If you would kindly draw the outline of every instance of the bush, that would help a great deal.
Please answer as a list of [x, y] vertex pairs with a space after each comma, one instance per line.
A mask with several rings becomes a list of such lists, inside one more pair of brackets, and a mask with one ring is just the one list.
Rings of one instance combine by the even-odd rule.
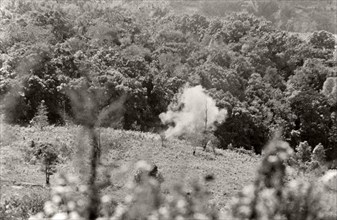
[[31, 125], [34, 126], [38, 127], [42, 130], [44, 127], [48, 126], [48, 118], [47, 114], [48, 114], [47, 108], [43, 99], [38, 107], [36, 115], [33, 118], [30, 122]]
[[12, 197], [4, 201], [0, 206], [0, 220], [11, 220], [28, 219], [30, 215], [34, 215], [43, 210], [44, 204], [47, 200], [47, 197], [44, 196], [39, 193], [33, 193], [25, 196], [22, 198]]
[[262, 147], [268, 139], [268, 131], [264, 125], [258, 125], [254, 123], [252, 115], [242, 109], [236, 109], [228, 119], [219, 126], [215, 132], [215, 136], [219, 139], [223, 148], [225, 148], [229, 145], [232, 145], [232, 147], [237, 148], [243, 147], [245, 149], [249, 150], [253, 147], [255, 153], [260, 154], [262, 153]]
[[56, 171], [56, 164], [60, 163], [62, 158], [58, 155], [62, 155], [61, 153], [61, 149], [64, 149], [64, 145], [60, 146], [60, 149], [57, 149], [57, 147], [55, 144], [44, 142], [37, 142], [31, 141], [30, 146], [26, 152], [25, 156], [25, 160], [29, 162], [30, 163], [35, 164], [38, 160], [41, 164], [41, 170], [45, 173], [46, 177], [46, 185], [49, 185], [50, 176], [54, 174]]
[[315, 48], [323, 49], [327, 49], [334, 50], [335, 44], [335, 39], [332, 33], [330, 33], [326, 31], [316, 31], [310, 36], [309, 41]]
[[293, 153], [292, 150], [286, 142], [278, 141], [274, 141], [266, 148], [266, 154], [258, 171], [258, 176], [255, 181], [255, 183], [244, 188], [243, 190], [233, 202], [232, 210], [233, 216], [239, 219], [286, 219], [290, 220], [301, 219], [322, 219], [323, 214], [322, 212], [323, 208], [321, 202], [320, 193], [315, 188], [316, 184], [300, 181], [285, 182], [287, 175], [285, 162], [290, 158]]
[[311, 158], [312, 161], [316, 161], [321, 165], [322, 165], [326, 162], [326, 158], [324, 146], [322, 144], [318, 144], [314, 149], [312, 153]]
[[327, 167], [326, 154], [324, 146], [322, 144], [318, 144], [313, 151], [310, 145], [305, 141], [299, 144], [296, 148], [296, 153], [290, 157], [290, 158], [287, 162], [289, 165], [293, 167], [298, 169], [303, 172], [312, 171], [318, 172], [326, 170]]
[[[208, 203], [208, 193], [199, 181], [194, 182], [192, 186], [192, 191], [188, 192], [182, 184], [174, 186], [171, 193], [167, 195], [160, 192], [160, 184], [158, 180], [147, 174], [147, 172], [151, 172], [152, 166], [142, 160], [136, 164], [136, 170], [141, 170], [142, 180], [138, 183], [132, 178], [128, 184], [129, 194], [125, 198], [125, 202], [117, 205], [108, 194], [101, 197], [100, 217], [108, 218], [118, 220], [126, 219], [130, 220], [135, 219], [162, 219], [164, 220], [179, 219], [185, 220], [196, 219], [204, 220], [209, 219], [219, 219], [218, 214], [214, 207]], [[52, 189], [52, 200], [45, 203], [44, 211], [30, 218], [31, 220], [35, 220], [49, 218], [71, 219], [75, 220], [86, 219], [87, 215], [88, 198], [76, 194], [74, 184], [72, 180], [63, 176], [58, 179], [58, 185]], [[78, 188], [84, 194], [88, 194], [88, 187], [83, 185]]]
[[307, 141], [303, 141], [305, 142], [301, 142], [296, 148], [295, 159], [299, 162], [306, 163], [304, 162], [309, 162], [311, 159], [311, 155], [312, 149], [311, 145], [310, 147]]
[[[313, 219], [325, 219], [322, 195], [326, 194], [326, 184], [331, 182], [331, 178], [335, 178], [335, 172], [328, 173], [318, 181], [310, 182], [303, 180], [295, 180], [289, 181], [289, 174], [286, 163], [293, 155], [293, 151], [285, 141], [273, 140], [264, 151], [264, 156], [255, 181], [240, 192], [233, 202], [231, 216], [225, 217], [239, 219], [278, 219], [282, 220]], [[192, 183], [192, 191], [187, 191], [182, 183], [175, 185], [169, 193], [161, 194], [160, 183], [156, 175], [149, 175], [153, 170], [153, 166], [143, 161], [136, 163], [135, 170], [139, 171], [135, 178], [133, 175], [127, 185], [129, 192], [124, 202], [117, 204], [109, 194], [99, 195], [99, 208], [98, 219], [111, 219], [115, 220], [134, 219], [161, 219], [165, 220], [178, 219], [186, 220], [193, 219], [219, 219], [219, 214], [215, 207], [208, 202], [209, 193], [198, 180]], [[53, 188], [51, 193], [52, 199], [45, 203], [44, 210], [29, 219], [34, 220], [49, 218], [75, 220], [87, 219], [90, 202], [89, 198], [90, 192], [88, 185], [77, 185], [76, 180], [62, 176], [57, 180], [58, 185]], [[213, 177], [207, 177], [204, 181], [212, 181]], [[320, 146], [315, 150], [319, 152]]]

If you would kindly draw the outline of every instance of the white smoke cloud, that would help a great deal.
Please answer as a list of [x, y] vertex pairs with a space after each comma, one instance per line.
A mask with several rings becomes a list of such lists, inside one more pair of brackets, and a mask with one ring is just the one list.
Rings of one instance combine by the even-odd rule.
[[167, 138], [172, 137], [177, 137], [184, 134], [197, 133], [204, 131], [205, 129], [209, 129], [213, 128], [215, 122], [221, 122], [225, 120], [227, 116], [227, 109], [220, 109], [216, 106], [216, 102], [210, 97], [200, 85], [194, 87], [190, 88], [185, 88], [179, 98], [178, 102], [178, 106], [182, 104], [182, 108], [177, 111], [169, 110], [165, 113], [161, 113], [159, 116], [163, 124], [168, 124], [173, 122], [174, 126], [169, 126], [169, 128], [165, 131], [165, 135]]

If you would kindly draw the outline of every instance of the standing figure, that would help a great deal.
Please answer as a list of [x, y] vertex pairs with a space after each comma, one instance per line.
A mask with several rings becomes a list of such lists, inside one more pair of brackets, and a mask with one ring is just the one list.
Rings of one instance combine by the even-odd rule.
[[166, 147], [166, 143], [167, 139], [165, 134], [166, 133], [162, 132], [159, 134], [162, 146], [162, 147]]

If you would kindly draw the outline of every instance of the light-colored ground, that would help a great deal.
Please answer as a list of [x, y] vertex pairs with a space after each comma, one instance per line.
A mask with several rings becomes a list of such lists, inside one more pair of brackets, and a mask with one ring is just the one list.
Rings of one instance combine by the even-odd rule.
[[[109, 129], [101, 129], [102, 162], [114, 176], [114, 167], [120, 167], [125, 164], [129, 169], [127, 173], [112, 178], [114, 187], [104, 189], [115, 196], [116, 200], [122, 201], [126, 193], [125, 185], [134, 172], [134, 164], [139, 160], [146, 160], [157, 165], [165, 180], [162, 186], [163, 191], [168, 191], [175, 182], [186, 182], [187, 188], [190, 182], [201, 179], [208, 174], [214, 174], [215, 181], [208, 183], [212, 196], [212, 200], [223, 208], [233, 196], [246, 185], [253, 181], [259, 158], [230, 151], [219, 150], [216, 159], [211, 151], [204, 152], [199, 147], [195, 156], [192, 155], [193, 147], [188, 141], [174, 140], [168, 140], [165, 147], [162, 146], [160, 138], [158, 134], [132, 132]], [[24, 160], [25, 154], [25, 149], [29, 148], [31, 140], [38, 141], [61, 142], [80, 150], [75, 152], [72, 160], [58, 167], [59, 172], [70, 173], [74, 175], [83, 174], [81, 180], [85, 181], [86, 169], [87, 164], [85, 162], [88, 158], [88, 144], [83, 131], [78, 127], [51, 127], [41, 131], [34, 129], [3, 125], [1, 136], [0, 148], [1, 152], [0, 161], [1, 195], [2, 199], [15, 195], [21, 196], [30, 191], [39, 191], [48, 192], [48, 190], [37, 186], [29, 187], [29, 191], [26, 186], [12, 186], [18, 183], [31, 183], [43, 186], [45, 180], [39, 164], [33, 165]], [[53, 184], [54, 175], [51, 180], [51, 184]]]
[[[217, 150], [218, 155], [214, 157], [212, 150], [205, 152], [199, 147], [195, 156], [192, 155], [193, 147], [190, 142], [176, 139], [168, 140], [165, 147], [162, 146], [160, 138], [157, 134], [105, 129], [100, 129], [100, 136], [102, 151], [102, 164], [99, 171], [106, 171], [111, 174], [112, 185], [101, 192], [112, 194], [115, 200], [119, 202], [123, 201], [127, 192], [125, 185], [135, 172], [134, 165], [138, 160], [146, 160], [157, 165], [165, 180], [162, 186], [163, 192], [169, 192], [171, 186], [178, 182], [184, 182], [188, 190], [190, 182], [204, 178], [206, 174], [213, 174], [216, 179], [206, 184], [211, 194], [211, 201], [217, 205], [221, 211], [226, 211], [229, 207], [230, 201], [243, 187], [249, 184], [254, 180], [261, 157], [227, 150]], [[62, 172], [77, 176], [85, 182], [88, 169], [88, 143], [85, 132], [79, 127], [75, 126], [67, 127], [48, 127], [42, 131], [32, 128], [25, 128], [14, 126], [2, 125], [0, 147], [0, 173], [1, 201], [12, 196], [21, 196], [36, 193], [49, 194], [49, 188], [44, 187], [44, 175], [40, 170], [40, 164], [29, 164], [25, 158], [26, 151], [32, 140], [63, 143], [73, 149], [72, 157], [64, 164], [58, 166], [58, 172]], [[337, 195], [334, 191], [324, 196], [331, 213], [337, 212]], [[123, 174], [118, 173], [121, 167], [126, 167], [127, 172]], [[53, 175], [51, 181], [52, 186], [55, 175]]]

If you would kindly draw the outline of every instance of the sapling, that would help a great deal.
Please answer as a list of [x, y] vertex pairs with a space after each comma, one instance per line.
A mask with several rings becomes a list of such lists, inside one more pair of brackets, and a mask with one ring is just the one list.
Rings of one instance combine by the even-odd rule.
[[162, 132], [159, 134], [162, 146], [162, 147], [166, 147], [166, 142], [167, 140], [164, 132]]
[[[207, 99], [205, 99], [205, 115], [204, 119], [203, 123], [204, 121], [204, 126], [202, 131], [200, 135], [201, 135], [201, 146], [205, 152], [209, 139], [209, 136], [210, 132], [207, 125], [208, 121], [208, 114]], [[196, 145], [194, 146], [193, 155], [195, 155], [196, 151]]]
[[49, 186], [50, 184], [50, 176], [54, 174], [56, 171], [56, 165], [59, 161], [58, 155], [56, 151], [55, 152], [55, 148], [52, 144], [48, 143], [42, 143], [38, 145], [34, 153], [34, 155], [37, 159], [41, 161], [42, 166], [42, 170], [45, 174], [46, 180], [46, 185]]
[[321, 143], [319, 144], [315, 147], [311, 156], [311, 160], [313, 161], [317, 161], [318, 163], [323, 164], [325, 161], [325, 151], [324, 147]]
[[[287, 175], [286, 169], [287, 169], [285, 162], [292, 157], [293, 151], [289, 144], [279, 139], [279, 135], [277, 135], [265, 149], [265, 153], [263, 158], [254, 183], [244, 188], [233, 201], [232, 210], [233, 217], [236, 219], [254, 220], [261, 219], [286, 219], [290, 220], [294, 219], [321, 219], [323, 207], [321, 201], [321, 196], [314, 182], [306, 182], [302, 180], [294, 180], [290, 182], [286, 181]], [[305, 147], [306, 145], [302, 143], [301, 147]]]
[[33, 118], [30, 122], [33, 126], [38, 126], [40, 129], [41, 130], [49, 124], [48, 122], [48, 118], [47, 114], [48, 114], [47, 108], [43, 99], [38, 107], [36, 115]]
[[324, 164], [326, 164], [326, 159], [324, 146], [320, 143], [314, 149], [311, 156], [311, 160], [310, 164], [312, 169], [322, 167], [320, 168], [324, 167]]
[[312, 149], [310, 145], [309, 145], [307, 141], [303, 141], [305, 142], [300, 142], [298, 146], [296, 146], [296, 151], [295, 156], [297, 160], [303, 162], [301, 163], [309, 162], [311, 158], [311, 153]]

